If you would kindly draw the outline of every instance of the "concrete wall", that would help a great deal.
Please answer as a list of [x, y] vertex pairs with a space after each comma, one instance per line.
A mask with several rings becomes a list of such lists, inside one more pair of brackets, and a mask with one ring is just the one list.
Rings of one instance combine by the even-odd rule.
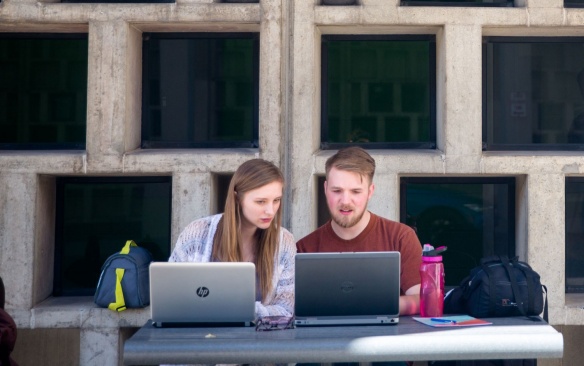
[[[513, 176], [518, 178], [517, 221], [518, 253], [540, 273], [549, 290], [550, 322], [565, 334], [565, 359], [540, 361], [540, 365], [576, 365], [584, 355], [581, 349], [584, 295], [564, 294], [564, 181], [566, 176], [584, 176], [584, 155], [577, 153], [509, 152], [482, 152], [481, 147], [481, 39], [488, 35], [559, 36], [584, 34], [584, 9], [563, 9], [563, 0], [517, 0], [515, 8], [399, 7], [399, 0], [358, 0], [359, 6], [336, 7], [319, 5], [319, 0], [260, 0], [259, 4], [223, 4], [216, 0], [179, 0], [172, 4], [63, 4], [52, 1], [4, 0], [0, 3], [0, 32], [89, 32], [89, 65], [87, 119], [87, 147], [85, 152], [41, 151], [0, 151], [0, 272], [8, 290], [7, 307], [22, 331], [14, 356], [24, 364], [45, 364], [118, 365], [122, 341], [149, 318], [149, 310], [128, 310], [119, 314], [93, 306], [92, 298], [51, 298], [54, 242], [55, 177], [65, 175], [173, 175], [172, 243], [187, 223], [212, 211], [216, 194], [214, 173], [233, 172], [243, 161], [259, 156], [276, 162], [286, 173], [285, 225], [300, 239], [316, 227], [316, 176], [324, 174], [324, 162], [333, 152], [320, 150], [320, 35], [325, 34], [436, 34], [437, 66], [437, 151], [371, 151], [377, 162], [376, 197], [369, 205], [372, 211], [398, 221], [400, 176]], [[259, 149], [215, 150], [140, 150], [141, 102], [141, 33], [148, 31], [256, 31], [261, 33], [260, 62]], [[69, 345], [79, 345], [73, 356]]]

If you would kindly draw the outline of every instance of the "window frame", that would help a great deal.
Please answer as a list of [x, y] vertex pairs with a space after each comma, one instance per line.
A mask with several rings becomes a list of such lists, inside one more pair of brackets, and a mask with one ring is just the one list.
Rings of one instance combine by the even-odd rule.
[[[564, 223], [564, 234], [565, 238], [564, 243], [564, 271], [565, 285], [564, 292], [567, 294], [580, 294], [584, 293], [584, 289], [582, 286], [575, 286], [583, 289], [582, 291], [577, 291], [574, 289], [568, 291], [569, 288], [568, 279], [577, 278], [577, 277], [568, 276], [567, 269], [568, 271], [567, 261], [568, 263], [568, 257], [570, 254], [567, 247], [569, 238], [568, 235], [568, 231], [567, 220]], [[568, 190], [568, 184], [584, 184], [584, 177], [580, 176], [566, 176], [564, 186], [566, 193]], [[567, 203], [567, 194], [565, 194], [564, 199], [564, 213], [567, 218], [568, 201]], [[582, 257], [580, 262], [584, 262], [584, 257]], [[582, 202], [584, 205], [584, 200]]]
[[176, 3], [176, 0], [61, 0], [61, 3], [71, 3], [80, 4], [84, 3], [99, 4], [141, 4], [139, 3], [148, 4], [157, 4]]
[[[259, 72], [260, 54], [259, 50], [260, 42], [260, 32], [254, 32], [151, 32], [145, 32], [142, 36], [142, 96], [141, 137], [140, 146], [144, 149], [173, 149], [240, 148], [259, 148]], [[149, 108], [150, 85], [146, 82], [150, 66], [147, 58], [148, 50], [148, 40], [153, 39], [211, 39], [249, 39], [253, 41], [252, 77], [253, 89], [252, 104], [253, 102], [252, 119], [252, 140], [250, 141], [178, 142], [171, 142], [144, 140], [144, 128], [150, 119], [149, 113], [145, 113]]]
[[[366, 149], [390, 149], [394, 150], [403, 149], [436, 149], [436, 110], [437, 91], [436, 84], [436, 39], [435, 35], [325, 35], [323, 34], [321, 38], [321, 105], [320, 150], [334, 150], [349, 146], [357, 145]], [[327, 142], [328, 136], [329, 125], [327, 116], [328, 112], [328, 43], [331, 41], [428, 41], [429, 49], [429, 75], [429, 142], [370, 142], [366, 143], [358, 142]]]
[[482, 141], [482, 150], [485, 151], [584, 151], [584, 143], [540, 144], [535, 143], [527, 144], [512, 144], [488, 143], [488, 120], [489, 116], [488, 93], [487, 83], [489, 76], [487, 71], [488, 61], [487, 45], [490, 43], [580, 43], [584, 46], [584, 37], [580, 36], [553, 36], [549, 37], [541, 36], [530, 37], [518, 36], [483, 36], [482, 43]]
[[431, 1], [423, 0], [419, 1], [413, 0], [401, 0], [400, 6], [435, 6], [458, 7], [514, 7], [514, 3], [513, 0], [494, 0], [495, 2], [486, 3], [484, 2], [479, 3], [473, 2], [465, 2], [447, 1]]
[[564, 0], [564, 8], [584, 8], [584, 2], [577, 3], [569, 2], [568, 0]]
[[[148, 183], [169, 183], [170, 197], [168, 210], [171, 214], [168, 218], [168, 226], [171, 235], [172, 231], [172, 176], [127, 176], [123, 177], [95, 176], [86, 177], [72, 176], [60, 176], [55, 178], [56, 183], [55, 220], [55, 243], [53, 257], [53, 287], [52, 296], [93, 296], [95, 290], [91, 293], [86, 290], [78, 289], [76, 290], [64, 289], [62, 271], [63, 253], [66, 248], [63, 241], [64, 237], [64, 227], [63, 223], [64, 207], [64, 193], [65, 185], [70, 183], [85, 184], [120, 184], [129, 183], [133, 184]], [[171, 250], [171, 239], [169, 236], [168, 241], [169, 253]], [[119, 248], [123, 248], [125, 241], [121, 239]], [[94, 286], [97, 287], [97, 281]]]
[[[0, 151], [5, 150], [19, 151], [26, 150], [33, 150], [37, 151], [48, 150], [77, 150], [82, 151], [86, 150], [87, 138], [87, 102], [84, 110], [86, 110], [85, 119], [85, 123], [86, 135], [83, 143], [70, 142], [48, 143], [4, 143], [0, 142]], [[33, 33], [16, 32], [14, 33], [0, 33], [0, 39], [21, 39], [26, 40], [30, 39], [47, 40], [84, 40], [88, 42], [88, 33], [81, 33], [77, 32], [71, 33], [58, 33], [60, 32], [42, 33], [35, 32]], [[87, 100], [88, 88], [88, 80], [86, 80], [86, 98]], [[87, 54], [87, 61], [89, 64], [89, 45], [88, 43]]]

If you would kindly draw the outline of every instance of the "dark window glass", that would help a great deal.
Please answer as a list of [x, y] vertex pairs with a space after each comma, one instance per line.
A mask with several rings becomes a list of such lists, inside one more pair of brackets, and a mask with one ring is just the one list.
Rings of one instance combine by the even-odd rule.
[[566, 193], [565, 214], [565, 263], [566, 293], [584, 293], [584, 247], [582, 244], [584, 241], [584, 178], [566, 178], [565, 195]]
[[486, 37], [484, 43], [484, 64], [483, 141], [485, 150], [584, 150], [584, 38], [520, 38]]
[[569, 8], [570, 7], [584, 7], [584, 0], [564, 0], [564, 6]]
[[86, 134], [87, 74], [88, 62], [88, 43], [86, 34], [20, 34], [0, 33], [0, 131], [0, 149], [85, 149]]
[[402, 6], [470, 6], [493, 7], [510, 7], [514, 6], [514, 0], [402, 0], [401, 3]]
[[171, 187], [171, 177], [142, 177], [138, 178], [57, 178], [56, 242], [54, 296], [94, 295], [102, 265], [109, 256], [121, 250], [127, 240], [134, 240], [138, 245], [147, 249], [151, 252], [155, 261], [167, 261], [170, 253]]
[[61, 0], [62, 3], [106, 3], [104, 4], [111, 3], [174, 3], [177, 1], [173, 0]]
[[324, 191], [324, 183], [326, 180], [326, 176], [320, 176], [316, 178], [317, 182], [317, 201], [318, 199], [317, 207], [317, 222], [318, 228], [324, 224], [331, 218], [329, 209], [328, 208], [326, 198]]
[[345, 36], [330, 35], [322, 37], [322, 104], [321, 149], [336, 149], [349, 144], [357, 144], [367, 148], [435, 148], [435, 36]]
[[143, 48], [143, 95], [142, 124], [142, 148], [151, 148], [257, 147], [258, 133], [258, 95], [259, 35], [255, 33], [221, 34], [201, 33], [194, 34], [188, 33], [175, 34], [149, 33], [144, 35]]
[[443, 255], [446, 277], [446, 286], [456, 286], [468, 275], [471, 269], [479, 264], [482, 257], [497, 254], [515, 255], [515, 178], [402, 178], [400, 197], [400, 221], [409, 225], [415, 229], [422, 244], [429, 243], [436, 247], [444, 245], [449, 248]]
[[226, 201], [230, 183], [233, 176], [233, 174], [217, 174], [215, 183], [216, 191], [216, 209], [214, 213], [223, 213], [224, 211]]

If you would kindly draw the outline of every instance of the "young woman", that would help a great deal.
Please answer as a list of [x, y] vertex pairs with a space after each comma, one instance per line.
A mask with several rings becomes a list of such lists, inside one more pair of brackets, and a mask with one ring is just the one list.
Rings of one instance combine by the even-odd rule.
[[281, 226], [281, 201], [283, 193], [284, 179], [280, 170], [273, 163], [260, 159], [253, 159], [242, 164], [237, 170], [231, 180], [223, 214], [214, 215], [193, 221], [181, 233], [169, 260], [173, 262], [253, 262], [256, 267], [256, 303], [255, 312], [257, 318], [271, 315], [292, 316], [294, 305], [294, 257], [296, 253], [296, 245], [292, 234]]

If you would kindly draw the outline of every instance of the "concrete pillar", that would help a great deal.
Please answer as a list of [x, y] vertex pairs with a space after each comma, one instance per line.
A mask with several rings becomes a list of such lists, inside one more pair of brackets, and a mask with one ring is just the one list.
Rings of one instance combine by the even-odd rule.
[[[563, 8], [564, 4], [564, 0], [519, 0], [523, 2], [524, 2], [526, 7], [531, 8]], [[520, 4], [516, 4], [517, 7]]]
[[87, 101], [87, 140], [86, 147], [89, 170], [104, 170], [119, 169], [121, 165], [121, 157], [127, 151], [135, 149], [140, 146], [141, 114], [141, 34], [126, 22], [118, 20], [90, 22], [89, 29], [88, 92]]
[[0, 173], [0, 274], [10, 295], [6, 297], [6, 309], [18, 308], [30, 309], [32, 305], [32, 297], [34, 282], [33, 271], [34, 273], [35, 219], [37, 180], [36, 174], [30, 173]]
[[282, 80], [283, 42], [281, 20], [283, 9], [282, 0], [261, 0], [260, 5], [262, 17], [260, 25], [260, 37], [259, 104], [259, 145], [262, 158], [272, 161], [279, 167], [283, 167], [282, 162], [284, 141], [282, 131], [286, 127], [282, 120]]
[[194, 220], [208, 215], [212, 204], [211, 201], [213, 188], [213, 180], [211, 174], [207, 173], [181, 173], [173, 176], [172, 200], [173, 209], [171, 241], [171, 248], [173, 248], [181, 232], [188, 224]]
[[290, 92], [291, 108], [287, 117], [289, 125], [289, 135], [295, 137], [288, 142], [288, 152], [290, 157], [290, 197], [292, 224], [290, 228], [296, 238], [301, 238], [316, 228], [316, 205], [315, 180], [313, 176], [315, 169], [313, 155], [319, 148], [320, 140], [320, 33], [314, 26], [314, 7], [316, 0], [290, 2], [294, 16], [292, 24], [294, 30], [289, 51], [294, 55], [291, 61], [291, 81]]
[[92, 366], [113, 365], [117, 365], [119, 360], [119, 332], [118, 328], [94, 328], [88, 329], [86, 328], [81, 330], [80, 345], [80, 365]]
[[[481, 26], [475, 25], [445, 25], [443, 31], [439, 32], [437, 38], [437, 143], [438, 149], [443, 151], [448, 158], [456, 156], [477, 156], [481, 154], [482, 146], [482, 67]], [[461, 170], [476, 169], [476, 167], [468, 166], [460, 161], [446, 166], [452, 170]]]
[[374, 180], [375, 188], [374, 194], [368, 205], [369, 210], [380, 216], [399, 222], [399, 177], [393, 173], [388, 173], [380, 172], [375, 174]]
[[[565, 188], [564, 174], [559, 173], [539, 174], [533, 173], [528, 176], [527, 183], [527, 204], [528, 236], [527, 261], [540, 275], [548, 289], [548, 302], [550, 308], [563, 308], [565, 303]], [[560, 322], [553, 318], [554, 313], [550, 312], [550, 323]]]

